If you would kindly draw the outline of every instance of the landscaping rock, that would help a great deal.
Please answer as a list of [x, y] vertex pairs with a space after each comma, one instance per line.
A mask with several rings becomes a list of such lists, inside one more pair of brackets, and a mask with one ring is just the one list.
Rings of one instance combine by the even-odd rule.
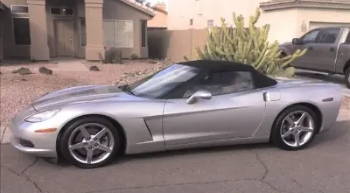
[[100, 69], [96, 66], [92, 66], [88, 69], [91, 71], [100, 71]]
[[157, 64], [159, 62], [155, 60], [148, 60], [148, 63], [153, 64]]
[[12, 71], [12, 73], [17, 73], [21, 75], [25, 75], [34, 74], [29, 70], [31, 69], [27, 68], [22, 67], [16, 70]]
[[41, 67], [40, 66], [39, 71], [41, 74], [52, 75], [53, 73], [53, 71], [52, 70], [45, 67]]

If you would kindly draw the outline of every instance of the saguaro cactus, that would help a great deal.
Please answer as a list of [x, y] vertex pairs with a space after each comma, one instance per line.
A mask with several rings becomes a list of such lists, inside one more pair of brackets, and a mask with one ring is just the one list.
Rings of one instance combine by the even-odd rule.
[[271, 44], [268, 40], [268, 36], [270, 28], [269, 24], [258, 28], [256, 25], [260, 16], [260, 11], [257, 9], [255, 16], [250, 16], [249, 22], [249, 26], [245, 27], [244, 17], [241, 15], [237, 16], [233, 13], [233, 20], [236, 27], [229, 27], [223, 18], [221, 27], [214, 27], [209, 30], [209, 35], [206, 46], [197, 49], [199, 59], [232, 61], [252, 65], [254, 68], [263, 73], [275, 76], [280, 75], [290, 76], [294, 74], [294, 68], [288, 66], [289, 64], [299, 57], [305, 54], [306, 50], [298, 50], [291, 55], [285, 56], [281, 56], [281, 52], [279, 48], [279, 43], [276, 41]]

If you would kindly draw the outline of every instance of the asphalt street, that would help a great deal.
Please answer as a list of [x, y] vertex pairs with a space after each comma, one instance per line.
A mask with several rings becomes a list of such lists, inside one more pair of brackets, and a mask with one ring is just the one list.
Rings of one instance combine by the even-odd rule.
[[125, 156], [105, 167], [87, 170], [77, 168], [68, 164], [55, 164], [43, 159], [30, 156], [17, 151], [9, 145], [1, 145], [1, 193], [152, 193], [251, 193], [255, 192], [266, 193], [350, 193], [350, 120], [346, 121], [337, 122], [331, 130], [318, 135], [311, 145], [306, 149], [294, 152], [285, 151], [268, 144], [243, 145], [227, 147], [185, 150], [147, 154], [129, 156]]

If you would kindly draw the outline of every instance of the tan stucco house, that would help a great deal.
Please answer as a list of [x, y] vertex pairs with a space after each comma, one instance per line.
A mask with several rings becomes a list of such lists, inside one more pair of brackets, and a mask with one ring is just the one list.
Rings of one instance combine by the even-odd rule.
[[281, 42], [289, 41], [294, 37], [300, 36], [309, 30], [317, 27], [328, 26], [350, 25], [350, 0], [243, 0], [170, 0], [168, 3], [168, 30], [175, 30], [202, 29], [212, 26], [220, 24], [220, 18], [225, 18], [228, 22], [232, 24], [232, 13], [242, 14], [246, 17], [253, 15], [257, 7], [262, 9], [262, 15], [260, 21], [261, 24], [271, 24], [270, 40], [277, 40]]
[[100, 60], [104, 59], [106, 50], [113, 48], [119, 49], [123, 57], [129, 57], [134, 54], [140, 57], [148, 57], [147, 28], [147, 20], [151, 19], [154, 14], [151, 9], [133, 0], [0, 0], [0, 59], [21, 58], [35, 60], [47, 60], [58, 57], [69, 57], [84, 58], [88, 60]]

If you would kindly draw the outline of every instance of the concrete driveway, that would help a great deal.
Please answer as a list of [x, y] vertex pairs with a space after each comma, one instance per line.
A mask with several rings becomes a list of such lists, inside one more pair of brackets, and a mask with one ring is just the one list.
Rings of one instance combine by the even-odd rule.
[[229, 193], [278, 193], [282, 192], [289, 193], [350, 193], [350, 120], [337, 122], [333, 129], [319, 135], [310, 147], [302, 151], [290, 152], [281, 150], [268, 144], [250, 145], [243, 145], [231, 147], [187, 150], [139, 155], [131, 156], [126, 156], [103, 168], [85, 170], [64, 164], [56, 165], [47, 161], [29, 156], [16, 151], [9, 145], [1, 145], [1, 193], [124, 193], [161, 193], [165, 192], [174, 193]]

